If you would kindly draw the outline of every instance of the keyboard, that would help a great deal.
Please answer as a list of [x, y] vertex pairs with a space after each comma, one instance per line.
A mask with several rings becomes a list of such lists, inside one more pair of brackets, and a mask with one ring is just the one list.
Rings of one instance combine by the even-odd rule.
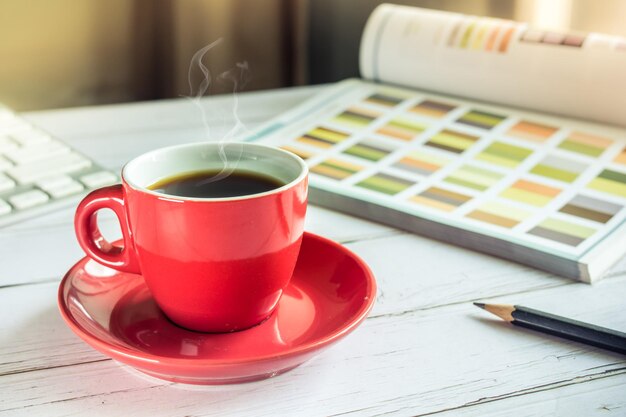
[[94, 189], [119, 182], [118, 176], [100, 166], [59, 139], [36, 127], [17, 115], [8, 108], [0, 105], [0, 227], [8, 225], [62, 208], [77, 204], [86, 193]]

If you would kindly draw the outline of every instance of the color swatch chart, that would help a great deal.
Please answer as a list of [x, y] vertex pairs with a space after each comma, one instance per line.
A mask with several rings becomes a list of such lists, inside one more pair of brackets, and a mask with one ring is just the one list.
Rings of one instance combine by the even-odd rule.
[[274, 132], [266, 141], [295, 153], [308, 162], [312, 186], [396, 209], [420, 217], [575, 257], [579, 256], [622, 223], [626, 216], [626, 138], [561, 125], [552, 118], [503, 110], [493, 106], [475, 105], [470, 102], [367, 83], [355, 83], [349, 94], [342, 98], [334, 98], [329, 106], [318, 105], [308, 111], [305, 120], [285, 131]]
[[[565, 33], [528, 28], [528, 24], [498, 19], [466, 16], [462, 18], [454, 20], [445, 39], [445, 45], [454, 48], [477, 51], [507, 53], [511, 43], [519, 41], [529, 44], [557, 46], [563, 46], [573, 48], [582, 48], [587, 36], [583, 33]], [[435, 43], [441, 40], [435, 37]]]

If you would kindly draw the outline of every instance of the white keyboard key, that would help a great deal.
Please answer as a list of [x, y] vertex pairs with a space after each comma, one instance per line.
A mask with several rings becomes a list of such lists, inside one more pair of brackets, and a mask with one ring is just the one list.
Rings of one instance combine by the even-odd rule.
[[37, 182], [37, 185], [49, 194], [54, 198], [60, 198], [81, 192], [84, 188], [83, 185], [70, 177], [65, 175], [51, 177]]
[[24, 209], [39, 205], [46, 202], [50, 199], [47, 194], [40, 190], [31, 190], [26, 192], [14, 195], [9, 198], [9, 202], [17, 209]]
[[16, 149], [5, 151], [4, 154], [9, 158], [16, 163], [21, 164], [35, 161], [57, 155], [70, 152], [70, 148], [62, 143], [54, 141], [27, 145]]
[[47, 177], [74, 172], [87, 168], [93, 163], [90, 160], [76, 153], [71, 152], [52, 157], [14, 167], [6, 171], [12, 177], [22, 184], [32, 183], [43, 179]]
[[57, 139], [32, 124], [25, 119], [0, 105], [0, 196], [0, 227], [11, 224], [46, 211], [48, 207], [53, 210], [66, 205], [75, 204], [77, 197], [92, 188], [96, 188], [118, 182], [118, 177], [99, 166], [93, 161], [75, 151], [72, 147]]
[[50, 135], [42, 131], [35, 129], [24, 129], [18, 131], [11, 134], [11, 137], [17, 142], [23, 145], [27, 145], [38, 144], [42, 143], [49, 142], [51, 139]]
[[5, 175], [1, 173], [0, 174], [0, 192], [4, 191], [9, 190], [15, 187], [15, 181], [14, 181]]
[[83, 185], [75, 181], [70, 184], [64, 187], [54, 188], [46, 190], [53, 198], [60, 198], [79, 193], [83, 191], [84, 189]]
[[110, 172], [106, 171], [99, 171], [81, 177], [80, 179], [87, 187], [92, 188], [102, 187], [116, 183], [118, 180], [117, 176]]
[[7, 203], [4, 200], [0, 199], [0, 216], [3, 215], [10, 213], [12, 210], [11, 206]]
[[13, 165], [13, 163], [4, 157], [0, 155], [0, 172], [4, 171], [7, 169], [12, 167]]
[[4, 152], [13, 150], [19, 148], [19, 145], [8, 137], [9, 136], [0, 135], [0, 153], [4, 153]]
[[76, 182], [73, 178], [67, 175], [57, 175], [46, 178], [42, 179], [36, 182], [37, 186], [45, 190], [50, 189], [63, 187], [69, 185], [73, 182]]

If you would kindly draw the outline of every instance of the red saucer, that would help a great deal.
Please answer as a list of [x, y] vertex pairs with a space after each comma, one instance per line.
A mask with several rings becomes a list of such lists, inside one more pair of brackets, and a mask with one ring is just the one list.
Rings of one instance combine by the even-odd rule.
[[339, 244], [310, 233], [305, 233], [300, 254], [293, 277], [273, 314], [263, 323], [250, 329], [233, 333], [214, 334], [194, 332], [178, 327], [166, 318], [156, 305], [141, 276], [112, 270], [85, 258], [72, 267], [61, 282], [58, 295], [59, 308], [64, 319], [70, 328], [87, 343], [104, 354], [150, 375], [171, 381], [196, 384], [220, 384], [244, 382], [271, 377], [294, 368], [352, 331], [365, 319], [375, 300], [376, 286], [373, 274], [362, 260]]

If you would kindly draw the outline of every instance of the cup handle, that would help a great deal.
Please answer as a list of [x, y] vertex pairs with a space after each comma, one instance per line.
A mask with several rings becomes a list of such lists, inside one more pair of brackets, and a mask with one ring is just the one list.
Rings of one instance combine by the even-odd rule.
[[[90, 258], [108, 267], [121, 271], [139, 274], [140, 272], [131, 231], [129, 227], [125, 207], [123, 187], [119, 184], [98, 189], [87, 195], [77, 207], [74, 223], [76, 236], [81, 247]], [[123, 246], [116, 246], [106, 240], [102, 235], [98, 227], [96, 216], [98, 210], [106, 208], [111, 209], [116, 215], [120, 224], [123, 237]]]

